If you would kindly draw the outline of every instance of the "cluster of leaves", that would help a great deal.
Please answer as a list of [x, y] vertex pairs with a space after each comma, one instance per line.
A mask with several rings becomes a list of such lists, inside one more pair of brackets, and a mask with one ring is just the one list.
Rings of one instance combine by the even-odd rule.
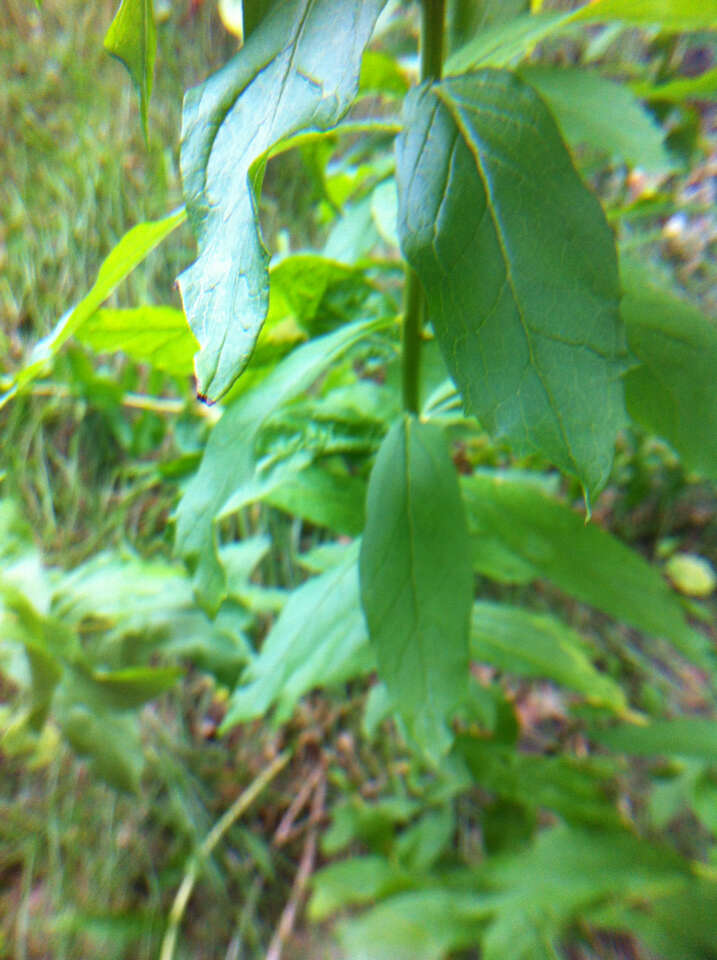
[[[556, 957], [564, 939], [597, 930], [630, 930], [660, 955], [700, 959], [717, 954], [713, 925], [717, 727], [711, 717], [716, 666], [710, 640], [687, 619], [710, 616], [695, 600], [689, 606], [644, 557], [571, 508], [556, 468], [582, 488], [589, 509], [610, 476], [616, 434], [631, 422], [668, 442], [686, 468], [709, 480], [717, 479], [716, 329], [710, 321], [624, 251], [618, 263], [612, 229], [584, 178], [607, 160], [667, 177], [681, 166], [645, 101], [679, 104], [714, 88], [714, 77], [661, 83], [638, 77], [639, 94], [594, 70], [559, 67], [531, 56], [538, 45], [602, 22], [672, 31], [708, 29], [717, 22], [715, 2], [600, 0], [571, 12], [520, 13], [489, 3], [474, 4], [490, 21], [462, 38], [443, 68], [424, 51], [443, 29], [443, 4], [422, 3], [424, 58], [417, 86], [394, 51], [412, 32], [409, 12], [378, 0], [280, 0], [253, 6], [239, 54], [185, 97], [181, 156], [186, 208], [130, 230], [109, 255], [88, 295], [67, 313], [7, 384], [6, 402], [32, 387], [71, 336], [99, 350], [119, 350], [174, 374], [188, 372], [192, 352], [199, 396], [222, 405], [195, 472], [184, 483], [176, 512], [176, 549], [187, 569], [99, 558], [67, 576], [46, 574], [36, 596], [20, 590], [11, 555], [1, 583], [11, 674], [29, 690], [24, 724], [39, 726], [51, 708], [66, 737], [118, 783], [131, 788], [139, 772], [130, 749], [108, 768], [108, 730], [131, 744], [128, 712], [175, 680], [173, 669], [147, 666], [151, 653], [186, 656], [233, 685], [221, 730], [269, 715], [281, 725], [308, 691], [375, 676], [362, 719], [367, 743], [393, 718], [410, 758], [407, 778], [377, 803], [345, 791], [323, 844], [327, 855], [364, 848], [317, 874], [310, 911], [317, 920], [349, 907], [374, 905], [341, 928], [349, 957], [436, 957], [478, 944], [485, 959]], [[268, 255], [257, 215], [270, 159], [300, 150], [315, 180], [325, 239], [321, 252]], [[638, 699], [602, 639], [580, 633], [563, 618], [506, 601], [501, 586], [544, 584], [640, 634], [665, 674], [652, 701]], [[98, 310], [112, 291], [186, 217], [197, 237], [199, 257], [178, 279], [186, 314], [165, 306]], [[530, 753], [505, 677], [547, 679], [563, 692], [567, 740]], [[146, 126], [155, 47], [150, 0], [123, 0], [107, 46], [129, 66]], [[290, 590], [261, 589], [249, 579], [269, 544], [250, 535], [259, 502], [294, 519]], [[670, 677], [696, 670], [703, 684], [704, 718], [670, 715]], [[687, 805], [707, 838], [698, 853], [674, 850], [660, 830]], [[656, 784], [647, 808], [631, 807], [633, 787], [625, 755], [646, 757]], [[469, 803], [481, 841], [457, 844], [457, 809]], [[255, 649], [247, 639], [269, 613], [271, 625]], [[129, 590], [148, 600], [127, 610], [117, 599]], [[620, 656], [638, 655], [624, 632]], [[478, 682], [470, 663], [491, 667]], [[404, 307], [396, 298], [406, 271]], [[612, 208], [615, 224], [630, 210]]]

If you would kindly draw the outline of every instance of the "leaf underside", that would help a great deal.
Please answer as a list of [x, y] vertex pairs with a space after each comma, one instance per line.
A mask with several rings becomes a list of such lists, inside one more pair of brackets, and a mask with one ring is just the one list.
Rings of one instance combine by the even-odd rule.
[[598, 202], [580, 180], [553, 119], [535, 92], [510, 72], [487, 69], [410, 92], [404, 108], [404, 130], [397, 142], [397, 179], [399, 194], [399, 234], [403, 252], [424, 285], [434, 332], [466, 406], [494, 436], [507, 439], [518, 453], [540, 452], [565, 471], [579, 478], [589, 495], [604, 485], [611, 465], [615, 434], [624, 421], [622, 383], [626, 351], [618, 307], [619, 285], [614, 241]]
[[187, 319], [202, 347], [195, 360], [198, 393], [211, 402], [225, 394], [247, 364], [268, 308], [268, 256], [258, 226], [257, 191], [267, 154], [279, 141], [308, 128], [324, 130], [335, 125], [349, 106], [357, 90], [361, 56], [385, 0], [350, 0], [339, 5], [331, 0], [279, 0], [263, 18], [239, 53], [218, 72], [184, 96], [181, 165], [188, 216], [198, 240], [199, 257], [178, 279]]

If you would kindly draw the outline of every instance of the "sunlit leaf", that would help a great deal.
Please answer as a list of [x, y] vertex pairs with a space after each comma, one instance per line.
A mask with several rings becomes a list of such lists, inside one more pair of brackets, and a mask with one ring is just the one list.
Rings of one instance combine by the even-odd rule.
[[152, 90], [153, 78], [157, 46], [157, 39], [152, 0], [121, 0], [120, 6], [105, 37], [104, 44], [106, 50], [123, 63], [129, 73], [140, 100], [140, 112], [145, 138], [148, 138], [148, 106]]
[[262, 240], [257, 219], [257, 196], [268, 151], [278, 142], [308, 128], [326, 129], [334, 126], [348, 108], [357, 90], [362, 53], [385, 0], [353, 0], [339, 5], [330, 0], [286, 0], [273, 4], [237, 55], [217, 73], [185, 94], [181, 156], [182, 175], [189, 217], [199, 243], [199, 258], [178, 279], [188, 321], [202, 347], [194, 362], [199, 394], [214, 401], [226, 393], [248, 362], [268, 308], [268, 255]]

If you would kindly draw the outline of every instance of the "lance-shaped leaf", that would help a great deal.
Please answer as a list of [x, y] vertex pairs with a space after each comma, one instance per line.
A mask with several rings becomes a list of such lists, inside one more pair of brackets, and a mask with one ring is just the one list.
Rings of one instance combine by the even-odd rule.
[[457, 477], [445, 439], [439, 428], [407, 416], [393, 426], [380, 447], [370, 481], [367, 502], [367, 517], [360, 557], [361, 598], [382, 679], [415, 740], [435, 756], [448, 746], [444, 723], [466, 693], [472, 580], [469, 539]]
[[600, 489], [611, 467], [614, 437], [624, 418], [621, 374], [625, 367], [624, 335], [618, 312], [619, 286], [614, 241], [598, 202], [580, 180], [550, 112], [532, 89], [507, 71], [484, 70], [409, 93], [404, 112], [405, 128], [397, 143], [397, 178], [399, 193], [399, 234], [403, 252], [419, 276], [426, 292], [431, 323], [466, 407], [493, 435], [507, 439], [519, 453], [538, 451], [581, 480], [588, 494]]
[[257, 437], [269, 418], [308, 387], [335, 360], [358, 341], [388, 322], [379, 320], [353, 323], [297, 348], [254, 388], [241, 395], [227, 410], [214, 429], [207, 444], [199, 471], [188, 485], [177, 510], [176, 547], [185, 559], [197, 564], [195, 587], [200, 603], [215, 614], [226, 593], [226, 575], [219, 561], [214, 520], [233, 493], [253, 478], [257, 461], [256, 447]]
[[140, 101], [140, 111], [144, 135], [148, 138], [148, 105], [151, 94], [157, 45], [157, 39], [152, 0], [123, 0], [105, 37], [104, 47], [110, 54], [122, 62], [128, 71], [135, 87]]
[[257, 192], [267, 154], [279, 141], [308, 128], [328, 129], [337, 123], [350, 104], [357, 90], [361, 56], [385, 0], [278, 0], [262, 20], [239, 53], [224, 68], [186, 94], [183, 111], [181, 167], [189, 217], [199, 242], [199, 257], [178, 279], [188, 320], [202, 347], [194, 361], [199, 394], [216, 401], [228, 390], [247, 363], [268, 308], [268, 255], [260, 234], [257, 212]]
[[622, 265], [622, 277], [625, 294], [621, 305], [630, 347], [642, 364], [628, 373], [625, 382], [627, 409], [632, 418], [668, 441], [678, 453], [687, 467], [703, 474], [714, 481], [717, 477], [717, 327], [696, 308], [663, 286], [655, 285], [648, 272], [627, 260]]

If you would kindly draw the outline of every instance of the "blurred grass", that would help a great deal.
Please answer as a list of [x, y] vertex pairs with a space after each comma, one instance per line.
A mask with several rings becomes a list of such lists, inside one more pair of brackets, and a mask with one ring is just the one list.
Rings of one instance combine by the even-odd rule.
[[[231, 52], [234, 42], [222, 29], [209, 3], [189, 18], [187, 4], [174, 4], [159, 27], [159, 46], [154, 94], [150, 110], [150, 148], [146, 148], [141, 134], [135, 93], [122, 66], [103, 51], [102, 40], [116, 7], [114, 0], [87, 3], [76, 0], [45, 0], [39, 12], [29, 0], [4, 0], [0, 10], [0, 318], [5, 337], [34, 340], [49, 330], [59, 316], [87, 290], [102, 259], [128, 227], [144, 219], [159, 217], [182, 201], [177, 159], [182, 91], [203, 77]], [[175, 277], [192, 255], [188, 230], [183, 242], [164, 246], [126, 286], [124, 296], [138, 301], [168, 302]]]

